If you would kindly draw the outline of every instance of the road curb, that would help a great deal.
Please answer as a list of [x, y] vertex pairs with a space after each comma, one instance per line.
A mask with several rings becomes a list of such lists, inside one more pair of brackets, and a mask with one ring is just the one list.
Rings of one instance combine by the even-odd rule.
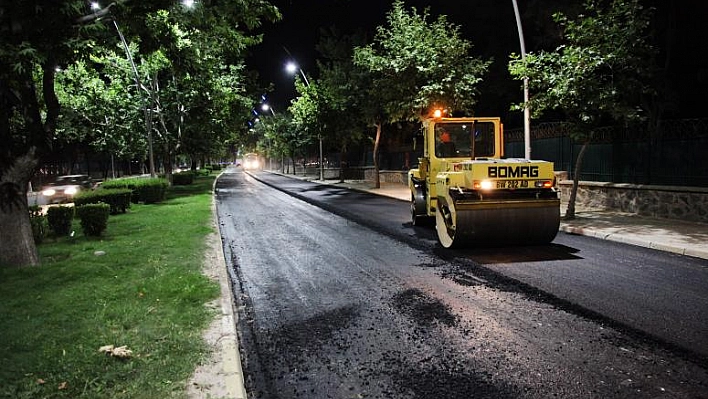
[[[220, 231], [216, 209], [216, 198], [212, 195], [212, 209], [214, 224], [216, 230], [215, 234], [219, 237], [219, 247], [213, 249], [218, 265], [218, 279], [221, 293], [220, 297], [221, 319], [221, 335], [219, 339], [221, 346], [221, 358], [223, 379], [227, 393], [226, 399], [247, 399], [243, 372], [240, 355], [238, 336], [236, 328], [238, 321], [238, 314], [234, 306], [235, 302], [229, 279]], [[214, 181], [212, 192], [215, 192], [215, 186], [219, 176]]]
[[662, 243], [624, 235], [615, 233], [606, 233], [601, 230], [590, 227], [581, 227], [561, 224], [559, 230], [566, 233], [577, 235], [581, 235], [626, 244], [648, 248], [656, 250], [694, 257], [708, 260], [708, 251], [700, 249], [690, 248], [669, 244]]

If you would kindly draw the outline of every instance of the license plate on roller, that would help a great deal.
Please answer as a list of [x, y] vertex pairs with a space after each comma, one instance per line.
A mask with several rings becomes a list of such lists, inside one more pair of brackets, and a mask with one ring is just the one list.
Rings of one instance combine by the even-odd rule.
[[496, 182], [496, 188], [499, 189], [505, 189], [524, 188], [528, 188], [529, 181], [525, 180], [499, 180], [497, 181]]

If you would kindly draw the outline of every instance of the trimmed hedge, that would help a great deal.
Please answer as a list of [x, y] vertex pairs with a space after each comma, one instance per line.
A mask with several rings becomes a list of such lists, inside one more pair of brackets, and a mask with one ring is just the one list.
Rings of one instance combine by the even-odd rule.
[[52, 206], [47, 209], [47, 219], [50, 229], [58, 236], [66, 236], [70, 234], [72, 225], [72, 221], [74, 217], [74, 206]]
[[46, 215], [42, 214], [41, 207], [35, 205], [29, 207], [30, 221], [31, 226], [34, 240], [36, 244], [41, 244], [46, 236], [49, 228], [47, 219]]
[[105, 203], [109, 205], [111, 214], [124, 213], [130, 208], [133, 190], [126, 188], [100, 188], [93, 191], [83, 191], [77, 194], [74, 199], [74, 202], [76, 206], [99, 203]]
[[133, 193], [132, 198], [133, 203], [143, 202], [146, 204], [157, 203], [163, 201], [166, 197], [167, 186], [169, 185], [166, 179], [162, 178], [121, 178], [117, 179], [109, 180], [103, 183], [101, 187], [105, 189], [124, 188], [131, 189]]
[[155, 178], [156, 179], [143, 179], [148, 181], [144, 181], [135, 188], [139, 193], [140, 200], [146, 204], [158, 203], [165, 200], [167, 189], [169, 185], [167, 181], [168, 180]]
[[187, 172], [182, 172], [173, 174], [172, 177], [172, 181], [173, 185], [189, 185], [193, 183], [194, 179], [194, 173], [190, 171], [185, 171]]
[[98, 203], [94, 204], [88, 204], [76, 207], [76, 212], [80, 220], [80, 223], [86, 236], [100, 236], [107, 226], [110, 210], [110, 205], [103, 203]]

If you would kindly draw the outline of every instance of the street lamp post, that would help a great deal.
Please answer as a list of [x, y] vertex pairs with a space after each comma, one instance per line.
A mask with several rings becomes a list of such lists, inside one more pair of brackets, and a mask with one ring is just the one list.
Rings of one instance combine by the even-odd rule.
[[[131, 66], [136, 86], [140, 90], [145, 90], [151, 98], [153, 93], [142, 84], [135, 64], [124, 36], [119, 28], [115, 17], [111, 15], [111, 19], [126, 53], [126, 56]], [[152, 131], [152, 126], [149, 106], [147, 103], [144, 108], [146, 130], [147, 130], [148, 149], [149, 159], [149, 169], [151, 177], [156, 177], [153, 148]], [[96, 11], [101, 10], [101, 6], [96, 2], [91, 3], [91, 8]], [[110, 11], [110, 7], [115, 3], [112, 3], [105, 8], [106, 13]]]
[[297, 64], [291, 61], [286, 65], [286, 69], [289, 73], [294, 74], [298, 71], [299, 71], [305, 82], [308, 87], [310, 86], [309, 82], [304, 72], [301, 68], [299, 68]]
[[263, 105], [262, 103], [261, 109], [266, 112], [270, 111], [271, 112], [273, 116], [275, 116], [275, 112], [274, 110], [269, 104], [265, 103]]
[[[291, 74], [295, 74], [299, 71], [307, 87], [311, 87], [305, 73], [295, 62], [290, 61], [286, 65], [286, 71]], [[319, 160], [320, 180], [324, 182], [323, 148], [322, 137], [321, 133], [318, 133], [319, 147]]]
[[[267, 103], [263, 103], [260, 108], [265, 112], [270, 111], [273, 116], [277, 115], [276, 114], [273, 107], [271, 106]], [[268, 138], [268, 151], [269, 169], [273, 171], [272, 165], [271, 142], [271, 138]]]
[[[531, 159], [530, 133], [530, 109], [528, 105], [529, 97], [529, 90], [528, 77], [524, 77], [523, 84], [524, 82], [524, 132], [525, 154], [526, 159]], [[520, 43], [522, 61], [526, 56], [525, 42], [523, 32], [517, 0], [512, 0]]]

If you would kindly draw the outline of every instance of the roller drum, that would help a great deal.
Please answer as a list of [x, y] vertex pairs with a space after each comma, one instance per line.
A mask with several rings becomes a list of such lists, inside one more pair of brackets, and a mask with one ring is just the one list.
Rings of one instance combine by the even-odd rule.
[[484, 203], [450, 203], [439, 197], [438, 210], [436, 216], [436, 227], [440, 243], [446, 248], [461, 247], [492, 246], [521, 245], [534, 245], [550, 243], [556, 236], [559, 228], [560, 218], [559, 200], [555, 199], [548, 199], [529, 201], [504, 201]]

